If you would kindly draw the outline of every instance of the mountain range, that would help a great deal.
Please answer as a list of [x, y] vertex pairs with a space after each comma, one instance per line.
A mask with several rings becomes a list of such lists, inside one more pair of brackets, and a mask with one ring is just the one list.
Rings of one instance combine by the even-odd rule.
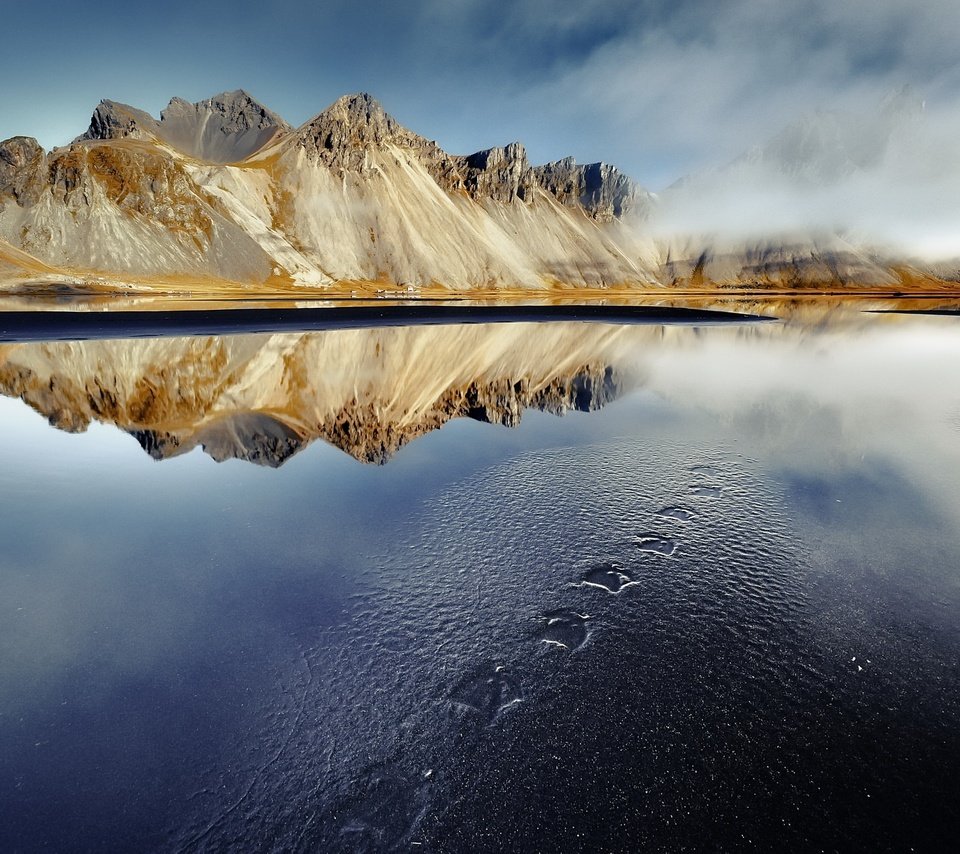
[[[459, 156], [402, 126], [367, 94], [345, 96], [296, 129], [241, 89], [194, 103], [174, 98], [157, 119], [136, 108], [105, 100], [96, 107], [87, 130], [70, 144], [47, 152], [32, 138], [16, 137], [0, 142], [0, 288], [15, 290], [40, 283], [85, 290], [245, 291], [401, 291], [748, 286], [777, 288], [859, 286], [886, 288], [945, 285], [960, 277], [957, 262], [933, 264], [856, 239], [838, 229], [784, 228], [763, 236], [719, 236], [706, 227], [683, 228], [684, 211], [701, 208], [718, 182], [736, 190], [736, 181], [771, 171], [803, 181], [836, 179], [836, 170], [858, 168], [852, 157], [882, 157], [884, 141], [874, 130], [872, 144], [860, 148], [826, 118], [776, 139], [721, 172], [693, 177], [656, 197], [614, 167], [600, 163], [579, 165], [571, 158], [534, 167], [520, 142]], [[668, 233], [663, 230], [664, 211], [681, 224]]]

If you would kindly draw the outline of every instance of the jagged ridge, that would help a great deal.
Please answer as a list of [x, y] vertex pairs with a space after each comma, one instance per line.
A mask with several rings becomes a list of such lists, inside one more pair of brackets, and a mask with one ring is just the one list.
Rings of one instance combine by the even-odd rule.
[[502, 203], [531, 200], [533, 188], [538, 187], [569, 207], [581, 209], [596, 220], [609, 221], [644, 206], [650, 196], [614, 167], [600, 163], [578, 166], [572, 158], [531, 168], [524, 146], [518, 142], [461, 156], [448, 154], [436, 143], [403, 127], [370, 95], [362, 93], [343, 97], [306, 124], [296, 133], [296, 144], [317, 161], [336, 169], [362, 172], [370, 166], [369, 150], [389, 143], [413, 151], [440, 186], [448, 192], [465, 192], [476, 200], [489, 199]]
[[194, 158], [215, 163], [228, 163], [242, 160], [261, 149], [279, 135], [293, 130], [286, 122], [243, 90], [234, 90], [192, 104], [175, 96], [160, 114], [159, 121], [143, 111], [109, 100], [102, 101], [94, 111], [89, 128], [75, 142], [124, 139], [129, 138], [161, 141]]
[[900, 113], [913, 104], [909, 95], [891, 101], [863, 146], [856, 125], [822, 116], [795, 126], [722, 171], [677, 185], [658, 201], [611, 165], [578, 165], [571, 158], [532, 167], [520, 142], [457, 156], [401, 125], [367, 94], [345, 96], [296, 130], [241, 89], [195, 103], [174, 97], [158, 119], [127, 105], [103, 100], [95, 110], [86, 133], [69, 146], [47, 153], [32, 139], [18, 136], [0, 143], [0, 242], [4, 242], [3, 279], [17, 284], [52, 275], [76, 283], [91, 277], [130, 284], [160, 278], [168, 289], [196, 281], [247, 286], [437, 286], [454, 289], [722, 285], [772, 287], [937, 285], [936, 276], [954, 280], [959, 274], [955, 264], [922, 265], [847, 241], [837, 232], [784, 231], [749, 241], [720, 239], [708, 230], [646, 231], [676, 210], [688, 217], [704, 207], [716, 219], [710, 195], [717, 185], [736, 196], [736, 175], [774, 173], [813, 184], [871, 166]]
[[[158, 119], [127, 105], [104, 100], [96, 107], [87, 132], [68, 147], [45, 153], [34, 140], [16, 138], [0, 143], [0, 239], [65, 273], [111, 277], [220, 278], [255, 286], [271, 279], [284, 284], [329, 285], [338, 281], [390, 281], [404, 285], [439, 285], [460, 289], [483, 287], [545, 287], [557, 282], [593, 286], [652, 282], [650, 248], [617, 223], [630, 212], [641, 212], [650, 197], [615, 169], [599, 164], [583, 167], [568, 160], [532, 168], [520, 143], [463, 156], [446, 154], [437, 144], [404, 128], [367, 94], [343, 97], [296, 130], [241, 89], [192, 104], [175, 97]], [[593, 222], [611, 227], [598, 232]]]

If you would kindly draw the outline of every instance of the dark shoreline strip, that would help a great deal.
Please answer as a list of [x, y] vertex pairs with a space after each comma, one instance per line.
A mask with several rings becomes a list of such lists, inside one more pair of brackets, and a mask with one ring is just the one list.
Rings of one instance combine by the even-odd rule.
[[617, 306], [595, 305], [573, 306], [449, 306], [451, 305], [401, 305], [283, 309], [223, 309], [156, 311], [50, 311], [0, 312], [0, 342], [14, 342], [245, 334], [290, 331], [319, 331], [399, 326], [489, 323], [578, 321], [626, 325], [715, 325], [772, 321], [767, 317], [731, 312], [656, 306]]

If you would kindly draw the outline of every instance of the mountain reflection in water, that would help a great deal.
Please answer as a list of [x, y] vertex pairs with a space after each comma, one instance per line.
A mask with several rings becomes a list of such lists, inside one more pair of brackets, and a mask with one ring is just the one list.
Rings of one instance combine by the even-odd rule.
[[[569, 410], [592, 411], [615, 399], [630, 380], [623, 371], [636, 363], [630, 355], [638, 329], [569, 323], [552, 325], [408, 327], [391, 329], [203, 338], [136, 339], [0, 346], [0, 393], [21, 398], [60, 429], [80, 433], [93, 421], [112, 424], [131, 434], [155, 460], [179, 455], [200, 446], [217, 461], [234, 458], [275, 467], [319, 437], [359, 460], [381, 464], [412, 439], [460, 417], [516, 427], [525, 408], [561, 414]], [[640, 330], [641, 335], [659, 337], [660, 331]]]
[[[955, 773], [960, 764], [960, 389], [960, 322], [957, 318], [888, 316], [809, 304], [790, 309], [783, 324], [667, 329], [573, 324], [408, 328], [205, 338], [4, 345], [0, 351], [0, 576], [0, 850], [359, 851], [950, 850], [960, 832]], [[213, 459], [239, 458], [276, 467], [212, 463]]]

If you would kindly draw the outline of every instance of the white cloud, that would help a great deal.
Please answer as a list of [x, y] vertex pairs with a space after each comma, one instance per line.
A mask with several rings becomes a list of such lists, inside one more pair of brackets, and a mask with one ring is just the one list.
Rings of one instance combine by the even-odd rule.
[[[960, 82], [956, 45], [960, 40], [960, 20], [952, 0], [916, 3], [899, 0], [793, 0], [723, 0], [715, 3], [679, 3], [669, 14], [629, 19], [621, 32], [555, 76], [516, 95], [530, 113], [538, 112], [546, 127], [563, 128], [567, 143], [580, 151], [593, 150], [658, 191], [687, 173], [709, 173], [683, 193], [664, 192], [664, 208], [655, 224], [660, 233], [707, 233], [737, 241], [771, 233], [802, 234], [840, 231], [855, 239], [936, 259], [960, 257]], [[812, 182], [769, 165], [754, 164], [714, 173], [794, 122], [819, 110], [855, 116], [839, 146], [879, 146], [879, 161], [856, 165]], [[905, 119], [888, 144], [870, 136], [888, 132], [876, 121], [883, 99], [906, 83], [927, 99], [924, 116]]]
[[557, 78], [539, 83], [524, 98], [531, 110], [539, 105], [574, 127], [585, 128], [603, 145], [605, 138], [617, 140], [611, 148], [620, 163], [656, 188], [691, 170], [730, 159], [800, 115], [815, 108], [854, 109], [879, 101], [884, 93], [907, 82], [944, 100], [943, 109], [957, 109], [957, 88], [947, 85], [957, 74], [955, 45], [960, 39], [960, 20], [950, 2], [916, 4], [893, 0], [829, 3], [822, 0], [777, 3], [772, 0], [734, 0], [718, 3], [681, 4], [677, 12], [662, 19], [637, 22]]

